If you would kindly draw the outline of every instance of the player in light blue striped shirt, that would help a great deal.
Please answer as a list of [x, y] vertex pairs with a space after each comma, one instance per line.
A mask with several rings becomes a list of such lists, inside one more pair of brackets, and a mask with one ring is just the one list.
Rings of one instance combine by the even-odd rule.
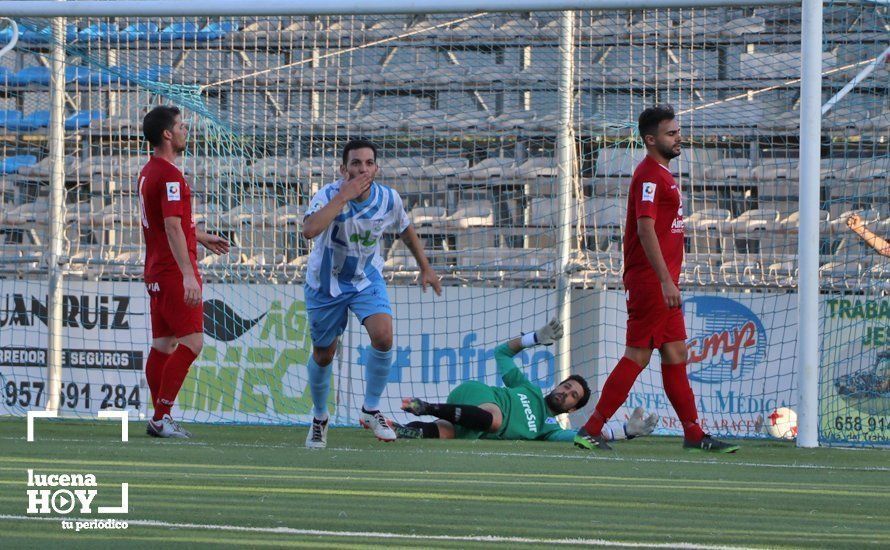
[[314, 353], [308, 363], [309, 382], [313, 403], [313, 421], [306, 439], [306, 447], [325, 448], [328, 423], [327, 401], [331, 377], [328, 368], [336, 351], [339, 337], [346, 327], [348, 310], [352, 311], [365, 327], [371, 341], [371, 348], [365, 374], [366, 390], [360, 417], [361, 424], [375, 433], [379, 440], [390, 441], [397, 438], [389, 422], [379, 410], [379, 401], [387, 381], [392, 361], [392, 312], [382, 273], [383, 261], [380, 250], [380, 240], [384, 231], [395, 228], [416, 260], [420, 270], [420, 282], [425, 292], [428, 284], [441, 296], [440, 279], [430, 266], [418, 237], [408, 218], [399, 194], [391, 188], [373, 181], [379, 169], [376, 159], [377, 148], [371, 141], [353, 140], [344, 147], [341, 168], [342, 179], [324, 186], [313, 198], [305, 215], [302, 233], [305, 238], [313, 240], [304, 287]]

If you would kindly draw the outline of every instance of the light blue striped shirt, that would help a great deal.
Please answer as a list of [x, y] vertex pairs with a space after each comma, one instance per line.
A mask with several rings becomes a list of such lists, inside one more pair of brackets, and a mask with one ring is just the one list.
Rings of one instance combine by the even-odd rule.
[[[369, 196], [364, 202], [350, 201], [323, 232], [314, 238], [307, 269], [307, 284], [317, 291], [335, 298], [345, 292], [361, 291], [377, 281], [382, 281], [382, 269], [384, 262], [380, 252], [380, 240], [383, 232], [393, 226], [400, 234], [409, 227], [410, 222], [399, 194], [390, 187], [372, 182]], [[306, 217], [323, 208], [339, 192], [342, 179], [322, 187], [310, 202]]]

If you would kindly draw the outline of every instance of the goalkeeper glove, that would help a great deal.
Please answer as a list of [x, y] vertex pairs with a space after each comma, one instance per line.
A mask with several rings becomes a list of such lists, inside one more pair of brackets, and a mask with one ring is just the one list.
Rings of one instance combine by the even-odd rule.
[[550, 345], [563, 337], [563, 327], [556, 317], [548, 323], [537, 330], [535, 334], [537, 343], [543, 345]]
[[645, 410], [641, 407], [636, 407], [627, 421], [624, 428], [627, 439], [631, 439], [635, 437], [650, 435], [654, 430], [658, 422], [658, 414], [652, 413], [644, 418]]

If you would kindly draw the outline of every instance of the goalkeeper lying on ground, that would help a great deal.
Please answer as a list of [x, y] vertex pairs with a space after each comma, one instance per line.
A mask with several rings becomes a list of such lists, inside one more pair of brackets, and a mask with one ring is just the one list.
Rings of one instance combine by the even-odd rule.
[[[590, 390], [584, 378], [578, 375], [572, 375], [557, 386], [546, 396], [514, 363], [513, 357], [523, 349], [541, 344], [549, 345], [563, 336], [563, 326], [555, 319], [536, 332], [513, 339], [497, 348], [495, 354], [498, 371], [506, 387], [489, 386], [477, 381], [464, 382], [452, 390], [445, 404], [428, 403], [412, 397], [403, 398], [402, 409], [417, 416], [433, 416], [439, 419], [432, 422], [412, 422], [406, 425], [394, 424], [398, 438], [479, 439], [573, 441], [576, 431], [561, 429], [554, 417], [559, 414], [572, 412], [584, 406], [589, 400]], [[642, 408], [636, 408], [624, 426], [616, 422], [610, 422], [604, 427], [603, 434], [610, 440], [627, 439], [652, 433], [659, 419], [654, 413], [646, 417]]]

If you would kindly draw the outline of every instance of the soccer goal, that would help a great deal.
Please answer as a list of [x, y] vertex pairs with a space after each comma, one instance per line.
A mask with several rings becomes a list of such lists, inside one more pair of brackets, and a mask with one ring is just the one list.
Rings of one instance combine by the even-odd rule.
[[[686, 252], [681, 282], [690, 356], [688, 370], [704, 427], [716, 435], [763, 438], [773, 410], [789, 406], [801, 416], [799, 444], [887, 445], [890, 440], [890, 218], [890, 101], [888, 97], [888, 5], [873, 1], [749, 3], [738, 1], [413, 2], [410, 15], [391, 2], [109, 2], [0, 2], [17, 27], [0, 23], [0, 46], [18, 40], [0, 59], [1, 212], [0, 217], [0, 415], [51, 407], [68, 416], [94, 416], [99, 409], [127, 409], [134, 419], [151, 409], [143, 369], [151, 338], [136, 178], [150, 151], [141, 133], [142, 116], [155, 104], [182, 107], [191, 132], [181, 166], [192, 189], [197, 223], [234, 244], [228, 256], [203, 256], [205, 343], [173, 410], [187, 422], [305, 424], [311, 407], [305, 364], [311, 351], [303, 286], [310, 244], [300, 234], [308, 201], [321, 186], [338, 179], [342, 145], [359, 136], [379, 145], [380, 181], [397, 189], [445, 287], [442, 297], [420, 291], [413, 257], [396, 235], [384, 235], [385, 273], [394, 312], [394, 362], [381, 410], [399, 420], [402, 395], [440, 402], [463, 380], [500, 384], [492, 352], [498, 344], [559, 315], [568, 334], [556, 347], [527, 350], [517, 358], [530, 377], [547, 390], [571, 372], [581, 374], [597, 389], [623, 353], [625, 322], [622, 242], [630, 177], [644, 154], [635, 124], [641, 110], [656, 103], [673, 104], [685, 139], [683, 151], [671, 166], [682, 189]], [[332, 369], [334, 422], [355, 424], [370, 344], [357, 319], [351, 317]], [[641, 406], [662, 416], [659, 434], [680, 434], [680, 426], [662, 388], [657, 353], [618, 415]], [[583, 423], [595, 401], [563, 422]]]

